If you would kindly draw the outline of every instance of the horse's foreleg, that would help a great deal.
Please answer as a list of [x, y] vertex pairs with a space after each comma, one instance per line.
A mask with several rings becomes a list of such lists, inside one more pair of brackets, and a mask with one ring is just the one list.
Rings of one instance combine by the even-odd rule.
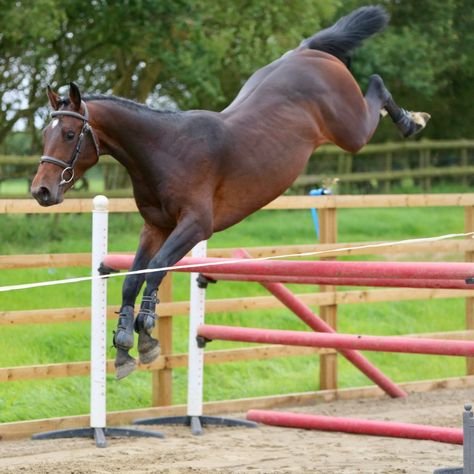
[[[116, 374], [117, 379], [123, 378], [135, 369], [136, 365], [135, 359], [129, 355], [129, 350], [133, 347], [134, 341], [134, 307], [136, 299], [145, 280], [145, 275], [141, 274], [129, 275], [125, 278], [122, 289], [122, 305], [120, 309], [118, 318], [117, 329], [114, 334], [113, 343], [117, 350], [115, 362]], [[146, 268], [150, 260], [163, 241], [164, 239], [161, 233], [157, 230], [145, 225], [141, 235], [140, 244], [135, 257], [131, 270], [132, 271], [140, 270]]]
[[393, 99], [391, 94], [385, 86], [380, 76], [376, 75], [371, 75], [369, 84], [365, 98], [368, 105], [373, 107], [372, 113], [377, 113], [386, 111], [401, 133], [405, 137], [411, 136], [422, 130], [430, 119], [430, 115], [424, 112], [414, 112], [408, 111], [398, 106]]
[[[182, 258], [200, 241], [208, 238], [212, 232], [210, 225], [206, 225], [208, 218], [199, 218], [194, 215], [188, 215], [181, 219], [176, 227], [166, 240], [160, 250], [151, 260], [148, 266], [149, 270], [172, 266]], [[138, 333], [138, 347], [140, 362], [150, 364], [159, 354], [159, 342], [150, 335], [156, 323], [157, 316], [155, 312], [158, 301], [157, 292], [160, 284], [167, 272], [162, 270], [146, 274], [146, 284], [139, 313], [135, 321], [135, 329]]]

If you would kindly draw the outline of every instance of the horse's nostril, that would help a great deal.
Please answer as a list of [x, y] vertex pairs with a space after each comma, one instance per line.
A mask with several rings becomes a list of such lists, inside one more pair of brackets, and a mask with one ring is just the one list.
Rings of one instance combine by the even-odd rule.
[[51, 194], [48, 188], [43, 186], [34, 190], [32, 193], [39, 203], [44, 204], [42, 203], [46, 204], [50, 202], [51, 198]]
[[48, 202], [50, 200], [51, 194], [50, 196], [50, 191], [45, 187], [40, 187], [39, 191], [39, 195], [40, 199], [44, 202]]

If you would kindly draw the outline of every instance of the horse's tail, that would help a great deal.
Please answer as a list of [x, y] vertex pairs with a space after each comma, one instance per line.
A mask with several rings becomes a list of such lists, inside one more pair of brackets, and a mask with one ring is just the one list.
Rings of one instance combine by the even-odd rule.
[[389, 21], [389, 15], [383, 7], [379, 6], [366, 6], [358, 9], [340, 19], [332, 26], [317, 33], [313, 36], [303, 41], [300, 47], [323, 51], [335, 56], [349, 66], [351, 53], [361, 44], [364, 39], [384, 29]]

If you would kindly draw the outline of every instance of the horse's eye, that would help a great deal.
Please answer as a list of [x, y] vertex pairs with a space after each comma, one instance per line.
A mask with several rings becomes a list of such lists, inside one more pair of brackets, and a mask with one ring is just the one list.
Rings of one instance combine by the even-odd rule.
[[68, 131], [66, 135], [66, 137], [68, 140], [72, 140], [74, 138], [75, 134], [73, 131]]

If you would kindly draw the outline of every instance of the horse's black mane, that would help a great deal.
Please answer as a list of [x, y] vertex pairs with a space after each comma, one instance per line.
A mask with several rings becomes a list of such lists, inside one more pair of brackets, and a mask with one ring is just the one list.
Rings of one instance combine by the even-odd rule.
[[[170, 110], [162, 110], [153, 108], [141, 103], [128, 99], [112, 95], [98, 94], [92, 94], [81, 97], [85, 102], [90, 101], [111, 101], [121, 105], [129, 109], [137, 111], [145, 111], [155, 113], [161, 113], [172, 114], [177, 112]], [[69, 98], [60, 98], [60, 104], [66, 106], [70, 104]]]

